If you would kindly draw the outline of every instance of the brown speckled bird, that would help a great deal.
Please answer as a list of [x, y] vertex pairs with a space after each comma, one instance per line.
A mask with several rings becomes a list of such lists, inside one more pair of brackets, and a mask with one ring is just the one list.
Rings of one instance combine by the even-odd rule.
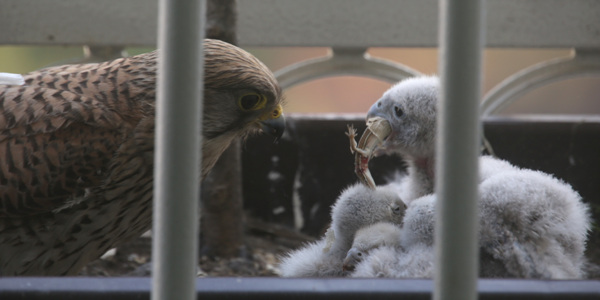
[[[35, 71], [24, 75], [24, 85], [0, 85], [0, 276], [27, 275], [74, 275], [86, 264], [120, 242], [136, 237], [151, 227], [157, 52], [100, 63], [58, 66]], [[232, 140], [263, 130], [280, 137], [284, 129], [280, 89], [272, 73], [256, 58], [238, 47], [216, 40], [204, 40], [205, 64], [202, 177], [206, 175]]]

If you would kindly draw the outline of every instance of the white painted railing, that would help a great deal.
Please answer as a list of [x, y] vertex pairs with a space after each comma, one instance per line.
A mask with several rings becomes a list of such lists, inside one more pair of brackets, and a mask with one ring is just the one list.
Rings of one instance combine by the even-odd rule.
[[477, 279], [479, 271], [477, 232], [479, 223], [477, 210], [480, 142], [479, 100], [482, 82], [482, 63], [484, 24], [483, 9], [485, 0], [440, 0], [439, 70], [441, 87], [437, 118], [436, 171], [435, 193], [437, 197], [436, 206], [435, 239], [435, 263], [433, 300], [449, 300], [456, 299], [473, 300], [477, 299]]
[[202, 46], [206, 5], [205, 0], [160, 0], [159, 27], [159, 47], [157, 91], [154, 173], [154, 191], [152, 265], [153, 286], [151, 295], [153, 300], [167, 300], [172, 299], [191, 300], [196, 298], [195, 283], [199, 239], [198, 228], [198, 212], [200, 191], [201, 137], [202, 112], [204, 61]]

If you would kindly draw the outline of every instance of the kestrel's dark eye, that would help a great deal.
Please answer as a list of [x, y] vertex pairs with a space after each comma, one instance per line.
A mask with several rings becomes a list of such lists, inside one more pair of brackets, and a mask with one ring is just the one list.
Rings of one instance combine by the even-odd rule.
[[396, 117], [402, 117], [404, 113], [402, 109], [398, 106], [395, 106], [394, 108]]
[[246, 94], [239, 98], [238, 102], [238, 106], [243, 110], [246, 111], [253, 110], [257, 110], [263, 108], [267, 102], [265, 97], [256, 93], [248, 93], [250, 94]]
[[378, 102], [377, 105], [377, 107], [381, 107], [381, 102]]

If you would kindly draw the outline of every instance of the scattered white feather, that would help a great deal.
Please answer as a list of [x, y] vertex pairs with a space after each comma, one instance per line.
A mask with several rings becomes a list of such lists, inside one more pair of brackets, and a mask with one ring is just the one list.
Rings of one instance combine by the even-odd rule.
[[267, 176], [268, 179], [272, 181], [278, 181], [282, 179], [283, 177], [281, 173], [274, 171], [270, 171]]
[[285, 207], [281, 206], [279, 206], [275, 208], [272, 211], [273, 215], [278, 215], [285, 212]]
[[113, 258], [116, 254], [116, 248], [112, 248], [108, 250], [99, 258], [103, 260], [108, 260]]
[[0, 85], [24, 85], [25, 83], [24, 78], [21, 74], [7, 73], [0, 72]]

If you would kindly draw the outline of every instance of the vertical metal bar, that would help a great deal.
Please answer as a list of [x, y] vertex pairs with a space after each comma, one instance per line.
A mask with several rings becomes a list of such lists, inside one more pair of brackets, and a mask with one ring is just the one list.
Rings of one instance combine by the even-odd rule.
[[153, 240], [153, 277], [152, 300], [179, 299], [186, 300], [195, 299], [195, 281], [197, 264], [198, 230], [198, 206], [200, 177], [202, 100], [203, 92], [203, 62], [202, 39], [204, 31], [205, 0], [159, 0], [159, 27], [158, 32], [159, 62], [156, 115], [155, 178]]
[[478, 255], [477, 236], [478, 221], [477, 212], [477, 201], [479, 141], [480, 135], [479, 106], [481, 79], [481, 61], [483, 41], [482, 34], [482, 0], [440, 0], [440, 37], [440, 68], [442, 88], [440, 97], [438, 127], [439, 134], [436, 158], [438, 179], [436, 185], [436, 192], [438, 196], [435, 243], [436, 247], [436, 265], [434, 299], [458, 299], [465, 300], [477, 298]]

